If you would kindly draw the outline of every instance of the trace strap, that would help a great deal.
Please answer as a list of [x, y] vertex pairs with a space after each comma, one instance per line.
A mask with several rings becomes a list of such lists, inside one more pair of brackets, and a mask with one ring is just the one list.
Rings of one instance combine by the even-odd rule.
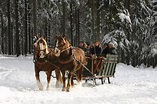
[[83, 64], [78, 60], [75, 58], [75, 55], [72, 49], [73, 60], [74, 59], [80, 63], [94, 78], [95, 76], [95, 74], [94, 74]]

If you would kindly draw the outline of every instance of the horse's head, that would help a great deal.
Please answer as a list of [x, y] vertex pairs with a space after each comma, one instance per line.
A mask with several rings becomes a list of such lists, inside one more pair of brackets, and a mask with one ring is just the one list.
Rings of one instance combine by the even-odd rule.
[[60, 53], [70, 48], [71, 45], [65, 37], [65, 35], [61, 36], [57, 36], [54, 38], [55, 44], [55, 51], [54, 51], [56, 56], [58, 56], [56, 57], [60, 56]]
[[37, 35], [35, 40], [37, 41], [34, 42], [35, 54], [37, 56], [40, 58], [44, 58], [46, 54], [48, 54], [49, 53], [48, 48], [47, 41], [46, 43], [46, 38], [44, 37], [40, 37], [40, 39]]

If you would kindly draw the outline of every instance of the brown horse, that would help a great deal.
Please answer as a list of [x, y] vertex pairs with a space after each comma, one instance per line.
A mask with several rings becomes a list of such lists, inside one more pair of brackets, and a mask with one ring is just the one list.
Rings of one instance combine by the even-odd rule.
[[59, 68], [55, 66], [55, 65], [51, 63], [46, 60], [46, 55], [49, 53], [50, 49], [48, 49], [48, 46], [46, 41], [45, 38], [40, 37], [40, 39], [37, 35], [36, 37], [37, 39], [35, 40], [37, 40], [34, 44], [35, 51], [34, 55], [34, 59], [35, 73], [36, 78], [37, 82], [37, 87], [38, 85], [39, 90], [43, 90], [43, 87], [40, 81], [39, 72], [41, 71], [45, 71], [47, 75], [47, 90], [49, 90], [50, 86], [51, 77], [52, 71], [56, 70], [55, 71], [56, 77], [57, 78], [56, 85], [57, 87], [61, 81], [62, 82], [61, 74]]
[[[87, 62], [86, 61], [85, 54], [83, 50], [81, 48], [73, 47], [71, 45], [67, 40], [65, 37], [66, 36], [56, 36], [54, 40], [55, 40], [55, 48], [54, 52], [57, 57], [57, 59], [60, 65], [59, 64], [60, 68], [60, 69], [62, 73], [63, 86], [62, 91], [69, 91], [70, 86], [73, 86], [73, 75], [76, 74], [76, 78], [79, 83], [81, 81], [82, 73], [84, 67], [82, 66], [86, 65]], [[68, 72], [68, 76], [67, 89], [66, 86], [66, 81], [65, 74], [66, 70]]]

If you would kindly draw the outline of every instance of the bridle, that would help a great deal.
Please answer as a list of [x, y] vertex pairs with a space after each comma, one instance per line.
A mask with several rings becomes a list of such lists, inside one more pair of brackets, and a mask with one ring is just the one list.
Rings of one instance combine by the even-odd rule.
[[55, 49], [55, 55], [58, 56], [63, 52], [67, 50], [71, 49], [71, 45], [72, 44], [68, 43], [68, 47], [66, 47], [66, 48], [61, 50], [60, 48], [65, 46], [66, 44], [66, 39], [65, 41], [62, 37], [63, 41], [63, 43], [59, 45], [58, 44], [58, 40], [57, 38]]
[[[45, 48], [43, 44], [45, 44], [39, 41], [43, 40], [41, 41], [46, 41], [42, 38], [39, 38], [34, 44], [35, 51], [34, 56], [34, 60], [40, 59], [44, 59], [46, 55], [47, 53], [48, 55], [47, 44], [46, 42], [45, 42], [46, 46]], [[39, 51], [37, 47], [37, 46], [39, 46]]]

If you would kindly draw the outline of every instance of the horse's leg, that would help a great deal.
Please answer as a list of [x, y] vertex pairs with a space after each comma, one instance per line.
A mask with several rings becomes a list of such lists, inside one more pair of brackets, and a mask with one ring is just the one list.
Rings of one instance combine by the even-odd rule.
[[68, 77], [67, 90], [68, 93], [71, 85], [71, 80], [74, 80], [72, 79], [72, 75], [69, 71]]
[[65, 75], [65, 71], [62, 71], [62, 75], [63, 85], [62, 91], [65, 91], [66, 87], [65, 83], [66, 81]]
[[52, 70], [48, 70], [50, 71], [47, 71], [47, 90], [49, 90], [51, 86], [50, 85], [51, 78]]
[[73, 75], [71, 81], [71, 86], [73, 87], [74, 86]]
[[76, 75], [77, 81], [80, 82], [82, 78], [82, 74], [83, 68], [81, 65], [81, 67], [78, 71], [77, 69]]
[[63, 82], [62, 81], [61, 74], [59, 69], [55, 69], [56, 79], [56, 87], [59, 87], [59, 84]]
[[35, 71], [36, 81], [37, 81], [37, 85], [39, 89], [39, 90], [43, 90], [43, 87], [40, 81], [39, 74], [40, 71]]
[[79, 70], [77, 70], [76, 73], [76, 79], [78, 83], [79, 81]]
[[82, 66], [81, 66], [79, 73], [80, 71], [79, 76], [80, 82], [82, 80], [82, 76], [84, 67]]

